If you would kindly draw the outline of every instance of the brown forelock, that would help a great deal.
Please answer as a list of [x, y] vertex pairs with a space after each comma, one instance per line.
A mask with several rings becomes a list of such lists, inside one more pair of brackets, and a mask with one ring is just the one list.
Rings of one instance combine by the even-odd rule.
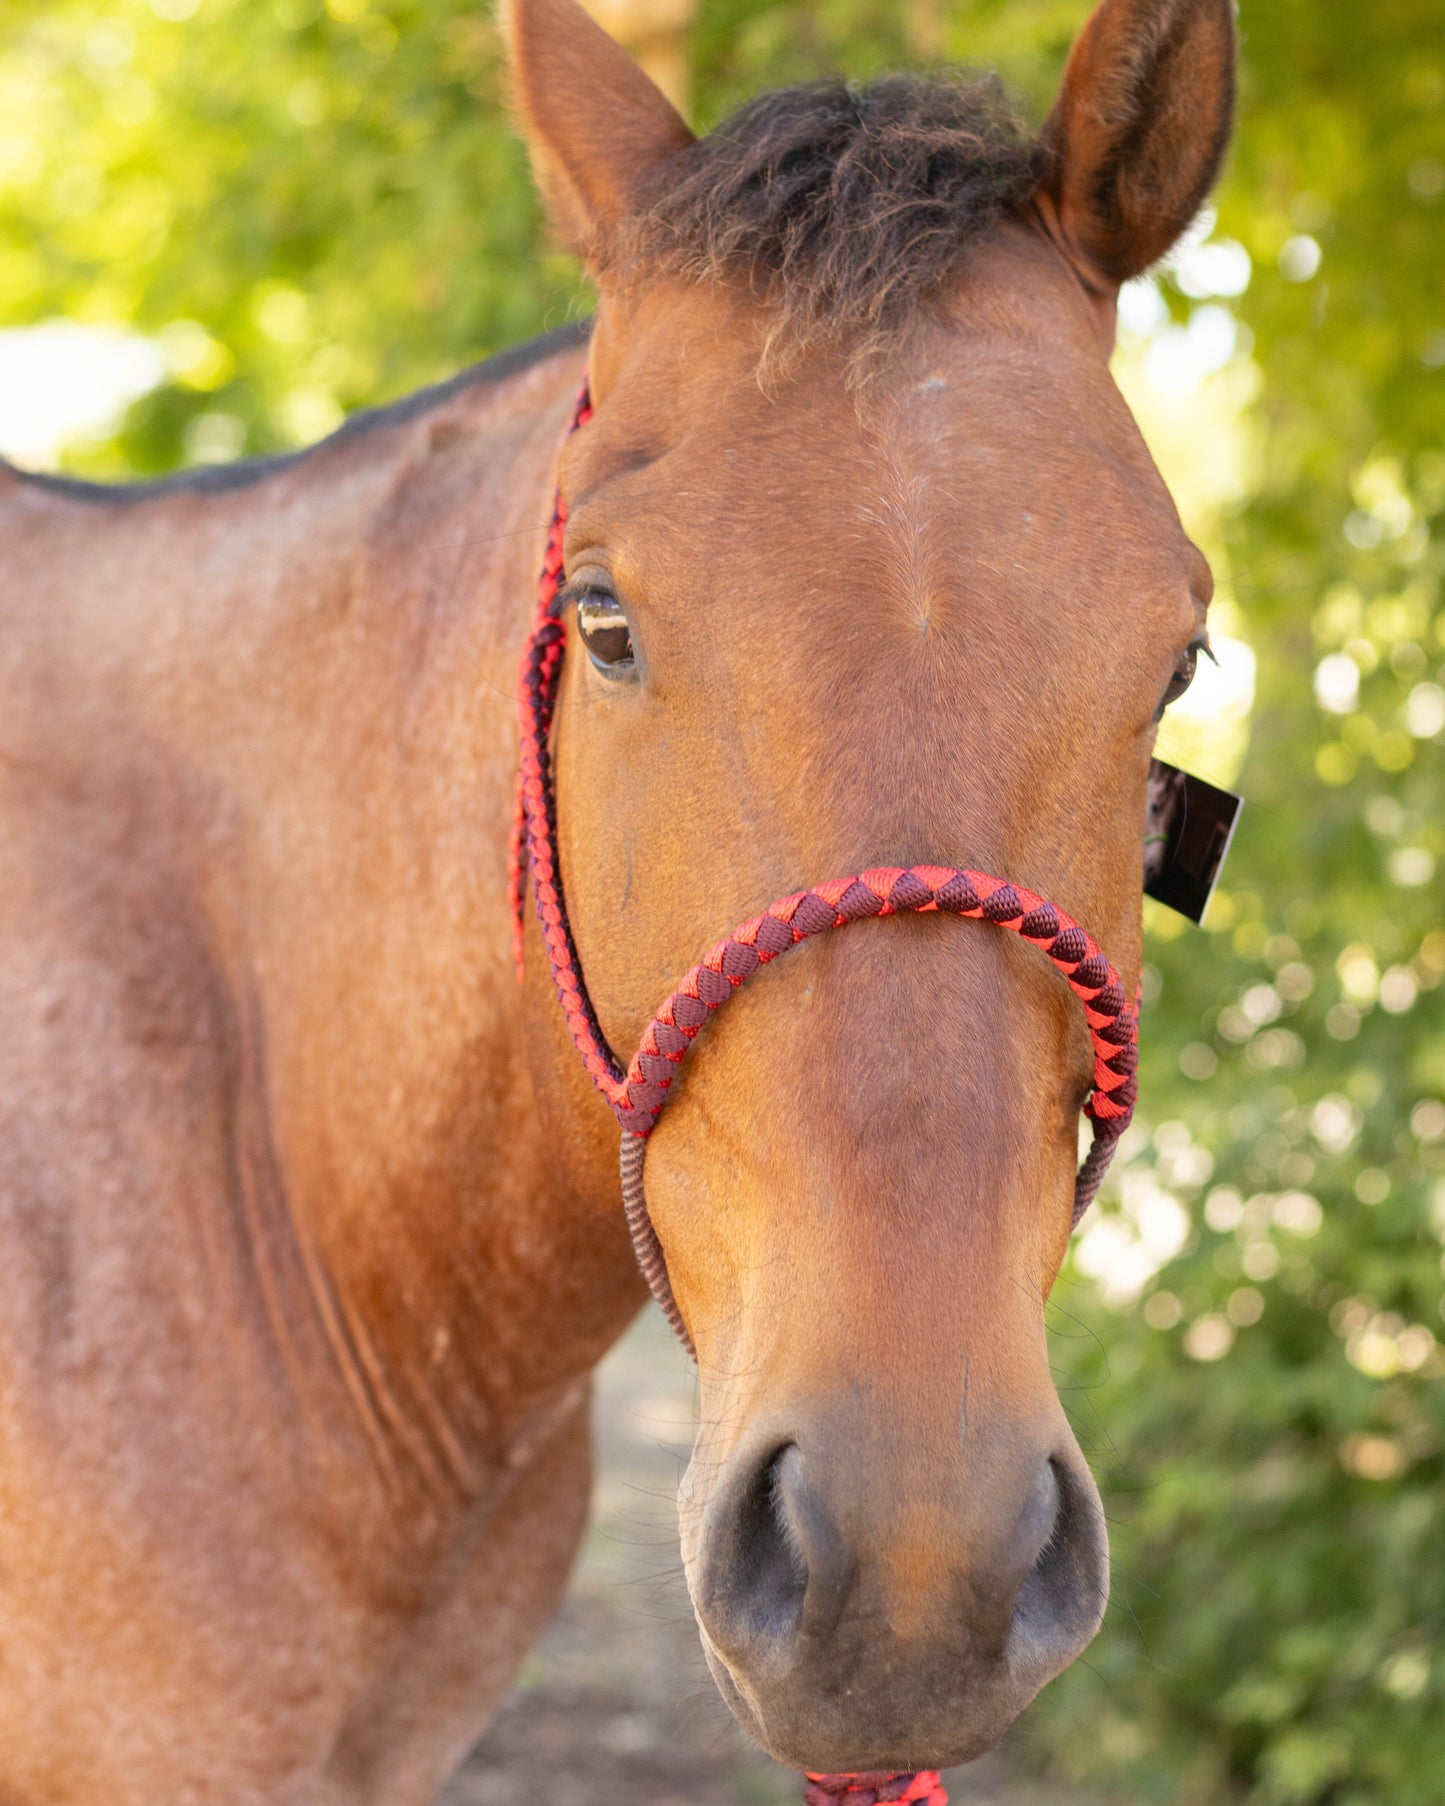
[[772, 309], [772, 350], [794, 351], [819, 338], [871, 351], [919, 306], [944, 294], [976, 244], [1007, 210], [1024, 204], [1037, 186], [1043, 166], [1041, 151], [1014, 114], [996, 77], [931, 77], [890, 75], [860, 86], [832, 80], [761, 95], [708, 135], [648, 170], [631, 190], [633, 211], [604, 266], [604, 275], [633, 280], [669, 274], [739, 284]]
[[[573, 633], [556, 738], [561, 860], [583, 968], [609, 1042], [626, 1058], [656, 1004], [721, 933], [788, 890], [873, 863], [966, 862], [1033, 886], [1088, 925], [1133, 987], [1138, 977], [1141, 822], [1154, 709], [1199, 615], [1204, 574], [1106, 368], [1086, 297], [1042, 238], [1011, 224], [981, 246], [953, 296], [950, 326], [917, 323], [875, 384], [850, 390], [844, 356], [820, 348], [764, 392], [753, 379], [764, 319], [725, 289], [661, 283], [610, 317], [609, 391], [566, 455], [568, 573], [606, 568], [634, 626], [642, 681], [617, 684], [592, 670]], [[1031, 952], [967, 924], [893, 920], [848, 929], [764, 972], [702, 1036], [650, 1146], [648, 1195], [709, 1385], [762, 1385], [774, 1361], [827, 1371], [905, 1307], [941, 1316], [943, 1343], [992, 1337], [1006, 1376], [1018, 1285], [1036, 1319], [1065, 1244], [1074, 1153], [1072, 1116], [1088, 1078], [1087, 1042], [1064, 985]], [[579, 1108], [605, 1112], [578, 1072]]]

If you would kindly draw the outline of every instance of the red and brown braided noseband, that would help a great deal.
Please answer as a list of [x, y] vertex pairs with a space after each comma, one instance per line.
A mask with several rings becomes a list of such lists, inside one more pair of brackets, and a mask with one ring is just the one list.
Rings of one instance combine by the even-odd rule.
[[[622, 1125], [621, 1174], [625, 1212], [639, 1264], [666, 1318], [691, 1355], [696, 1352], [669, 1285], [666, 1262], [648, 1213], [642, 1178], [647, 1140], [687, 1051], [702, 1025], [759, 968], [814, 934], [874, 916], [935, 910], [975, 918], [1018, 933], [1052, 959], [1084, 1006], [1094, 1048], [1093, 1091], [1084, 1109], [1093, 1126], [1093, 1143], [1076, 1179], [1074, 1225], [1094, 1199], [1119, 1137], [1131, 1118], [1137, 1091], [1137, 1010], [1127, 1003], [1119, 976], [1088, 933], [1037, 893], [984, 873], [950, 866], [883, 867], [832, 880], [781, 899], [734, 930], [688, 972], [651, 1021], [625, 1072], [603, 1036], [584, 983], [566, 911], [556, 849], [556, 816], [549, 739], [566, 643], [556, 604], [563, 578], [563, 543], [567, 512], [558, 490], [539, 581], [537, 615], [518, 675], [521, 754], [509, 856], [509, 880], [518, 973], [522, 972], [525, 869], [530, 862], [537, 912], [557, 991], [582, 1062]], [[885, 1801], [947, 1806], [937, 1771], [808, 1776], [807, 1806], [876, 1806]], [[592, 417], [585, 383], [567, 430], [574, 431]]]

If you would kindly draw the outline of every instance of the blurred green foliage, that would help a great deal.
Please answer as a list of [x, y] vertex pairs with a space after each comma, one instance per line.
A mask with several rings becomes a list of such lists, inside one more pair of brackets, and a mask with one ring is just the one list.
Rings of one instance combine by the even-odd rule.
[[[1218, 204], [1217, 234], [1248, 251], [1253, 275], [1243, 293], [1211, 293], [1181, 265], [1159, 287], [1178, 328], [1205, 308], [1227, 308], [1242, 335], [1232, 367], [1238, 478], [1188, 515], [1221, 575], [1221, 609], [1259, 656], [1243, 828], [1205, 933], [1150, 913], [1142, 1111], [1122, 1171], [1055, 1298], [1059, 1376], [1114, 1516], [1115, 1602], [1099, 1644], [1037, 1704], [1014, 1743], [1019, 1761], [1134, 1803], [1435, 1806], [1445, 1795], [1445, 1361], [1441, 1346], [1445, 1184], [1445, 784], [1445, 606], [1445, 42], [1434, 0], [1277, 0], [1244, 8], [1240, 133]], [[7, 326], [63, 314], [159, 334], [172, 373], [107, 440], [70, 460], [96, 473], [154, 472], [216, 447], [267, 450], [311, 439], [354, 406], [388, 398], [577, 311], [586, 295], [573, 265], [548, 245], [504, 107], [496, 30], [473, 0], [12, 0], [0, 23], [0, 317]], [[1075, 1], [703, 0], [692, 53], [701, 124], [770, 82], [944, 58], [997, 67], [1040, 113], [1085, 8]]]
[[567, 316], [579, 280], [572, 265], [539, 240], [540, 213], [500, 94], [498, 35], [486, 9], [456, 0], [402, 0], [379, 7], [352, 0], [155, 0], [92, 4], [15, 0], [0, 18], [0, 302], [5, 325], [53, 315], [121, 324], [160, 334], [174, 377], [134, 409], [118, 437], [77, 460], [96, 474], [161, 471], [185, 460], [188, 427], [201, 416], [224, 424], [208, 440], [227, 447], [229, 425], [239, 422], [246, 451], [275, 450], [317, 438], [354, 407], [400, 394]]

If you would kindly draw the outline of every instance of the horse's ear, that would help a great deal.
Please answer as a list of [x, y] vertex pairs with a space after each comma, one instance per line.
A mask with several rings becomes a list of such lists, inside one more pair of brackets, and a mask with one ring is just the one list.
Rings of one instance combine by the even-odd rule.
[[688, 126], [654, 83], [574, 0], [501, 0], [501, 20], [508, 43], [517, 104], [538, 183], [558, 231], [572, 248], [594, 263], [605, 258], [608, 233], [626, 214], [628, 193], [644, 171], [694, 141]]
[[1233, 110], [1235, 47], [1233, 0], [1102, 0], [1072, 49], [1060, 94], [1043, 132], [1054, 165], [1044, 187], [1067, 245], [1109, 283], [1119, 284], [1140, 273], [1169, 250], [1200, 209], [1218, 173], [1229, 136]]

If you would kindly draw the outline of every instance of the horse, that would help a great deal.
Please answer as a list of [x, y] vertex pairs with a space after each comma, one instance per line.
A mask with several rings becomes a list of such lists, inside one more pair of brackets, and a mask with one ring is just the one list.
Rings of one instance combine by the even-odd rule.
[[[0, 1798], [17, 1805], [429, 1802], [480, 1734], [561, 1590], [587, 1511], [589, 1373], [646, 1298], [617, 1197], [616, 1125], [574, 1049], [535, 918], [514, 975], [506, 862], [518, 756], [512, 697], [555, 487], [566, 511], [560, 644], [570, 647], [551, 724], [558, 868], [599, 1037], [625, 1051], [682, 970], [733, 923], [834, 874], [933, 861], [998, 873], [1067, 909], [1137, 984], [1144, 791], [1155, 724], [1202, 646], [1210, 581], [1108, 371], [1118, 287], [1163, 256], [1197, 214], [1230, 130], [1234, 53], [1229, 0], [1103, 0], [1080, 34], [1043, 129], [1025, 131], [987, 80], [898, 77], [767, 94], [702, 139], [573, 0], [505, 0], [517, 110], [552, 221], [597, 279], [597, 315], [286, 455], [116, 488], [4, 469], [0, 684], [0, 1225]], [[1049, 1377], [1043, 1307], [1067, 1247], [1090, 1040], [1067, 984], [1021, 940], [932, 910], [815, 937], [760, 974], [697, 1039], [647, 1147], [649, 1216], [700, 1371], [700, 1431], [680, 1493], [681, 1549], [706, 1657], [736, 1719], [783, 1763], [830, 1773], [942, 1765], [982, 1752], [1096, 1634], [1109, 1586], [1100, 1499]], [[558, 452], [585, 372], [592, 413]]]

